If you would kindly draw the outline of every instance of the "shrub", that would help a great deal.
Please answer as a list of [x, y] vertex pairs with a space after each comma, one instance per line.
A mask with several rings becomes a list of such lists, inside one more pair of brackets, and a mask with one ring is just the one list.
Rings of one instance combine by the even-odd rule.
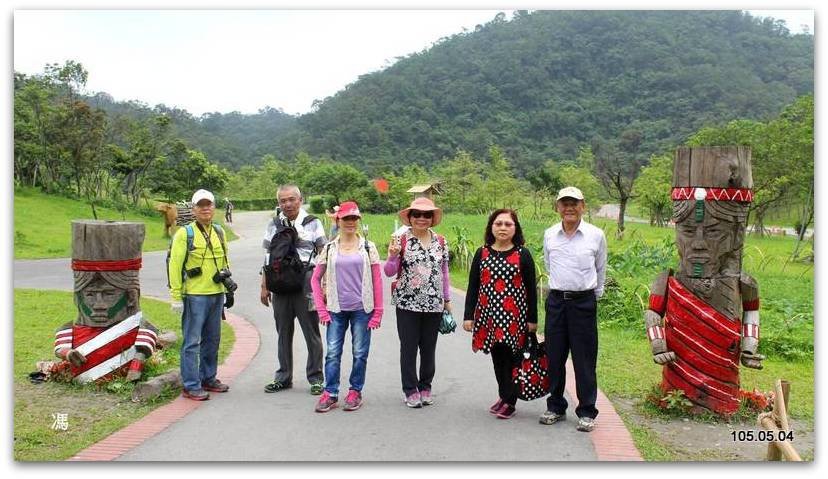
[[605, 283], [604, 294], [599, 300], [598, 313], [598, 324], [601, 329], [618, 326], [640, 328], [643, 335], [643, 313], [646, 306], [649, 293], [646, 286], [640, 285], [633, 288], [625, 288], [613, 277], [608, 276]]
[[315, 196], [311, 196], [308, 200], [310, 213], [317, 214], [321, 214], [325, 212], [326, 208], [325, 198], [319, 194]]

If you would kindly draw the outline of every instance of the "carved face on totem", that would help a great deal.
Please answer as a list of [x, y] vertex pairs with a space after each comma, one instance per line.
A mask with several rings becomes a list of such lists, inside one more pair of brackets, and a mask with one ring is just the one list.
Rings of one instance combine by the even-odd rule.
[[[701, 278], [738, 277], [741, 271], [742, 248], [744, 243], [745, 221], [748, 206], [739, 202], [696, 199], [674, 201], [674, 219], [676, 226], [676, 243], [680, 259], [679, 273], [690, 278]], [[698, 187], [696, 197], [704, 198], [704, 190]]]
[[88, 326], [105, 327], [111, 326], [120, 322], [139, 311], [139, 297], [140, 293], [138, 288], [124, 288], [123, 285], [118, 286], [106, 280], [113, 273], [99, 272], [94, 273], [88, 272], [82, 274], [92, 274], [94, 278], [75, 292], [74, 301], [78, 309], [77, 324]]

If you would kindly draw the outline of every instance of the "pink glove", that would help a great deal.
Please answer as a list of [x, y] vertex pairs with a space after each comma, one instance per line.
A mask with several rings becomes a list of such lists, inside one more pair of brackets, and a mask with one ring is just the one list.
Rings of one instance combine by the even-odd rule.
[[375, 309], [373, 313], [371, 318], [368, 323], [368, 329], [372, 330], [380, 327], [383, 313], [382, 309]]
[[318, 315], [320, 323], [321, 324], [326, 326], [330, 324], [331, 322], [331, 318], [329, 313], [327, 309], [320, 309], [322, 310], [318, 310]]

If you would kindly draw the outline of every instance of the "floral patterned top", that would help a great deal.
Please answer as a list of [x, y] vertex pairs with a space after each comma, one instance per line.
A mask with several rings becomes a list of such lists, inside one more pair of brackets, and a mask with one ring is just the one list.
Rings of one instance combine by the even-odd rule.
[[516, 246], [506, 251], [498, 251], [485, 245], [476, 252], [471, 266], [464, 313], [464, 321], [473, 321], [472, 348], [475, 352], [480, 350], [488, 354], [495, 343], [504, 343], [516, 354], [522, 349], [526, 342], [527, 323], [537, 323], [537, 301], [535, 264], [530, 252], [524, 247]]
[[398, 256], [389, 258], [385, 265], [384, 269], [387, 276], [399, 275], [397, 279], [392, 286], [392, 304], [403, 310], [422, 312], [442, 312], [444, 308], [444, 302], [448, 293], [448, 286], [447, 278], [449, 255], [447, 246], [444, 239], [432, 231], [432, 240], [428, 248], [424, 248], [420, 240], [409, 231], [403, 234], [402, 241], [404, 245], [402, 257]]

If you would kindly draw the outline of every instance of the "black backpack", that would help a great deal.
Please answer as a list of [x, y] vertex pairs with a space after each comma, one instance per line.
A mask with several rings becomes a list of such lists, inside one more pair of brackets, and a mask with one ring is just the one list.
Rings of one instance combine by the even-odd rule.
[[[302, 291], [305, 280], [305, 273], [314, 255], [312, 254], [307, 263], [302, 263], [297, 249], [298, 233], [295, 227], [281, 223], [277, 219], [273, 219], [277, 226], [268, 248], [268, 261], [263, 269], [266, 279], [266, 286], [269, 291], [279, 294], [288, 294]], [[302, 221], [302, 227], [317, 219], [315, 216], [309, 215]]]

